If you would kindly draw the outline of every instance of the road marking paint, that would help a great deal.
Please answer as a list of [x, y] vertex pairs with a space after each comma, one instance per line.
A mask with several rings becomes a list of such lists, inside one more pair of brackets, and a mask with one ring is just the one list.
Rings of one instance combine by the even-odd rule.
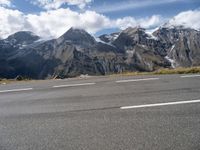
[[143, 79], [135, 79], [125, 80], [121, 80], [115, 82], [117, 83], [121, 83], [134, 82], [142, 81], [146, 81], [159, 80], [159, 78], [147, 78]]
[[200, 75], [184, 75], [186, 76], [181, 76], [181, 78], [189, 78], [196, 77], [200, 77]]
[[73, 87], [82, 86], [95, 85], [97, 83], [83, 83], [79, 84], [72, 84], [64, 85], [52, 86], [55, 88], [68, 87]]
[[27, 88], [23, 89], [16, 89], [8, 90], [4, 90], [0, 91], [0, 93], [14, 92], [27, 91], [33, 90], [33, 88]]
[[163, 103], [149, 104], [142, 105], [128, 106], [120, 107], [120, 109], [128, 109], [141, 108], [154, 107], [163, 106], [174, 105], [187, 104], [196, 103], [200, 103], [200, 100], [191, 100], [187, 101], [181, 101], [173, 102]]

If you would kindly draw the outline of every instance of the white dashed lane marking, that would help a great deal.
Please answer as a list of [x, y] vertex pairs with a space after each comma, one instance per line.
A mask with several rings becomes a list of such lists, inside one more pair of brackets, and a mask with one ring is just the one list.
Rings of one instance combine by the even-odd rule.
[[4, 90], [0, 91], [0, 93], [6, 93], [11, 92], [15, 92], [28, 91], [33, 90], [33, 88], [25, 88], [23, 89], [18, 89]]
[[186, 76], [181, 76], [181, 78], [189, 78], [200, 77], [200, 75], [184, 75]]
[[70, 87], [75, 87], [82, 86], [86, 86], [95, 85], [97, 83], [81, 83], [79, 84], [73, 84], [61, 85], [53, 86], [55, 88]]
[[161, 103], [149, 104], [141, 105], [127, 106], [120, 107], [120, 109], [131, 109], [142, 108], [153, 107], [166, 106], [173, 105], [188, 104], [196, 103], [200, 103], [200, 100], [191, 100], [187, 101], [181, 101], [173, 102]]
[[135, 82], [144, 81], [148, 81], [159, 80], [159, 78], [146, 78], [142, 79], [135, 79], [123, 80], [119, 80], [115, 82], [117, 83], [122, 83]]

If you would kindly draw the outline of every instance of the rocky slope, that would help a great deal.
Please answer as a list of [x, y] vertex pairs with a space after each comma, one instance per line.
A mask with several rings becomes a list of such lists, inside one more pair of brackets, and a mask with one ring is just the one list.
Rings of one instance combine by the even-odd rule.
[[151, 35], [146, 33], [145, 29], [139, 28], [129, 28], [119, 33], [114, 33], [110, 35], [103, 35], [98, 38], [95, 38], [85, 31], [80, 29], [71, 28], [59, 38], [46, 41], [42, 41], [38, 36], [30, 32], [19, 32], [12, 35], [6, 39], [0, 40], [0, 78], [14, 78], [19, 75], [36, 79], [41, 79], [59, 77], [61, 78], [77, 76], [81, 74], [102, 75], [127, 71], [152, 71], [161, 68], [183, 66], [192, 66], [199, 65], [200, 61], [200, 44], [199, 40], [200, 36], [200, 32], [192, 29], [185, 29], [180, 27], [174, 28], [169, 28], [161, 27]]
[[173, 65], [173, 67], [182, 67], [199, 66], [200, 64], [200, 32], [196, 30], [187, 28], [184, 28], [180, 26], [181, 27], [172, 27], [168, 28], [164, 27], [159, 29], [153, 33], [158, 39], [164, 43], [166, 51], [167, 51], [167, 58], [172, 61]]

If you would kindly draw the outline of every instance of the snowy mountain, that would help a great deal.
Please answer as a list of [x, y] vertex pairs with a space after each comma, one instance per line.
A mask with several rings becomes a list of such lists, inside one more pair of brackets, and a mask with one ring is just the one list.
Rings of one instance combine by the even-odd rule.
[[61, 78], [77, 76], [81, 74], [102, 75], [127, 71], [153, 71], [160, 68], [166, 68], [183, 66], [184, 67], [200, 65], [200, 32], [193, 29], [178, 27], [165, 27], [163, 26], [158, 29], [152, 34], [147, 33], [145, 29], [137, 27], [135, 28], [128, 28], [118, 33], [114, 33], [109, 35], [103, 35], [98, 38], [94, 37], [82, 29], [71, 28], [65, 33], [57, 39], [42, 41], [40, 37], [30, 32], [25, 31], [19, 32], [9, 36], [7, 39], [0, 39], [0, 78], [14, 78], [19, 75], [36, 79], [41, 79], [59, 77]]

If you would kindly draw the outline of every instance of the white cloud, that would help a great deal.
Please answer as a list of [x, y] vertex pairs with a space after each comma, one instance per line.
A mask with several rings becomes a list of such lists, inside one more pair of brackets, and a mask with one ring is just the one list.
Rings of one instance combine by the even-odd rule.
[[23, 13], [17, 10], [8, 9], [3, 7], [0, 7], [0, 23], [1, 21], [0, 26], [0, 37], [4, 38], [9, 35], [21, 30], [28, 29], [29, 29], [29, 25], [30, 26], [26, 20], [26, 19]]
[[44, 8], [47, 9], [57, 9], [61, 7], [61, 6], [65, 4], [78, 6], [78, 7], [82, 9], [85, 8], [86, 5], [92, 1], [93, 0], [39, 0], [35, 1], [31, 1], [36, 5], [40, 5], [39, 6]]
[[11, 0], [0, 0], [0, 6], [7, 7], [11, 7]]
[[188, 11], [182, 12], [177, 15], [172, 19], [169, 21], [168, 25], [177, 26], [182, 26], [190, 28], [193, 28], [197, 30], [200, 30], [200, 10], [195, 10], [193, 11], [192, 10]]
[[131, 27], [140, 26], [146, 28], [151, 28], [161, 24], [162, 20], [160, 16], [156, 16], [156, 15], [151, 17], [142, 19], [138, 19], [138, 20], [132, 17], [127, 17], [119, 19], [113, 20], [101, 14], [99, 14], [93, 11], [86, 11], [83, 13], [78, 13], [69, 9], [65, 9], [61, 8], [61, 9], [46, 11], [48, 12], [42, 12], [38, 15], [32, 14], [26, 16], [27, 18], [28, 23], [32, 25], [32, 29], [35, 33], [44, 37], [52, 36], [53, 37], [57, 37], [61, 35], [65, 32], [70, 28], [72, 27], [85, 29], [87, 31], [92, 34], [94, 34], [99, 31], [103, 29], [110, 28], [115, 28], [124, 29], [128, 27], [133, 26]]
[[[9, 8], [0, 7], [0, 37], [4, 38], [9, 35], [15, 32], [22, 30], [29, 30], [45, 38], [54, 37], [58, 37], [68, 30], [69, 28], [73, 27], [80, 28], [84, 29], [90, 33], [94, 34], [102, 29], [113, 28], [126, 29], [124, 28], [131, 27], [140, 26], [148, 29], [153, 28], [159, 26], [164, 23], [165, 19], [158, 15], [154, 15], [146, 18], [136, 19], [133, 17], [127, 17], [115, 19], [111, 19], [101, 14], [97, 13], [93, 11], [87, 11], [80, 13], [73, 11], [68, 8], [66, 9], [62, 8], [55, 10], [44, 11], [37, 14], [25, 14], [17, 10], [7, 9]], [[188, 11], [180, 13], [173, 18], [174, 19], [169, 20], [169, 24], [172, 25], [177, 26], [181, 25], [199, 30], [200, 30], [200, 10], [195, 10], [193, 11]]]
[[36, 34], [45, 38], [58, 37], [68, 30], [69, 28], [73, 27], [85, 29], [87, 31], [92, 34], [94, 34], [102, 29], [113, 28], [125, 29], [127, 27], [142, 26], [140, 27], [150, 28], [160, 24], [162, 20], [160, 16], [153, 16], [148, 18], [140, 19], [136, 19], [132, 17], [128, 17], [116, 19], [111, 19], [101, 14], [97, 13], [93, 11], [87, 11], [80, 13], [73, 11], [68, 8], [66, 9], [62, 8], [55, 10], [50, 10], [41, 12], [38, 14], [25, 14], [17, 10], [8, 9], [6, 8], [0, 7], [0, 21], [1, 22], [0, 27], [0, 37], [4, 38], [9, 35], [15, 32], [22, 30], [28, 30], [33, 32]]
[[152, 15], [154, 16], [138, 19], [133, 18], [135, 17], [127, 17], [118, 19], [114, 21], [114, 23], [116, 26], [117, 27], [121, 29], [124, 29], [128, 27], [132, 27], [139, 26], [145, 28], [154, 28], [160, 25], [164, 22], [164, 20], [161, 16], [157, 15]]
[[116, 12], [118, 11], [127, 10], [131, 9], [131, 10], [135, 9], [148, 7], [151, 6], [155, 6], [168, 4], [173, 3], [180, 2], [184, 2], [188, 0], [128, 0], [130, 1], [126, 0], [128, 1], [122, 1], [117, 3], [111, 4], [109, 4], [109, 5], [105, 3], [104, 6], [99, 6], [95, 8], [96, 11], [100, 13]]
[[38, 15], [32, 14], [27, 15], [26, 17], [28, 22], [32, 25], [32, 29], [35, 33], [44, 37], [48, 37], [50, 36], [57, 37], [61, 35], [65, 32], [71, 27], [82, 28], [86, 30], [91, 33], [94, 33], [108, 26], [110, 22], [110, 20], [106, 17], [95, 12], [91, 11], [87, 11], [83, 13], [78, 13], [69, 9], [65, 9], [61, 8], [61, 9], [46, 11], [48, 12], [42, 12]]
[[[128, 16], [123, 18], [112, 19], [104, 15], [98, 13], [94, 11], [86, 11], [79, 13], [68, 8], [65, 9], [63, 8], [52, 10], [43, 11], [37, 14], [25, 14], [18, 10], [14, 10], [7, 7], [0, 6], [0, 38], [5, 38], [9, 35], [21, 30], [31, 31], [40, 36], [46, 38], [52, 37], [57, 38], [65, 32], [72, 27], [80, 28], [84, 29], [90, 33], [93, 34], [104, 29], [115, 28], [124, 29], [130, 27], [140, 26], [144, 28], [151, 29], [159, 26], [164, 23], [165, 19], [158, 15], [154, 15], [149, 17], [136, 19], [136, 18]], [[181, 12], [173, 18], [174, 19], [169, 20], [169, 25], [177, 26], [181, 25], [199, 30], [200, 30], [200, 10], [191, 10], [189, 11]], [[0, 4], [3, 4], [8, 6], [12, 3], [5, 2], [8, 0], [0, 0]], [[79, 0], [74, 0], [72, 4], [78, 4]], [[85, 3], [85, 0], [81, 1]], [[69, 2], [73, 0], [68, 0]]]

